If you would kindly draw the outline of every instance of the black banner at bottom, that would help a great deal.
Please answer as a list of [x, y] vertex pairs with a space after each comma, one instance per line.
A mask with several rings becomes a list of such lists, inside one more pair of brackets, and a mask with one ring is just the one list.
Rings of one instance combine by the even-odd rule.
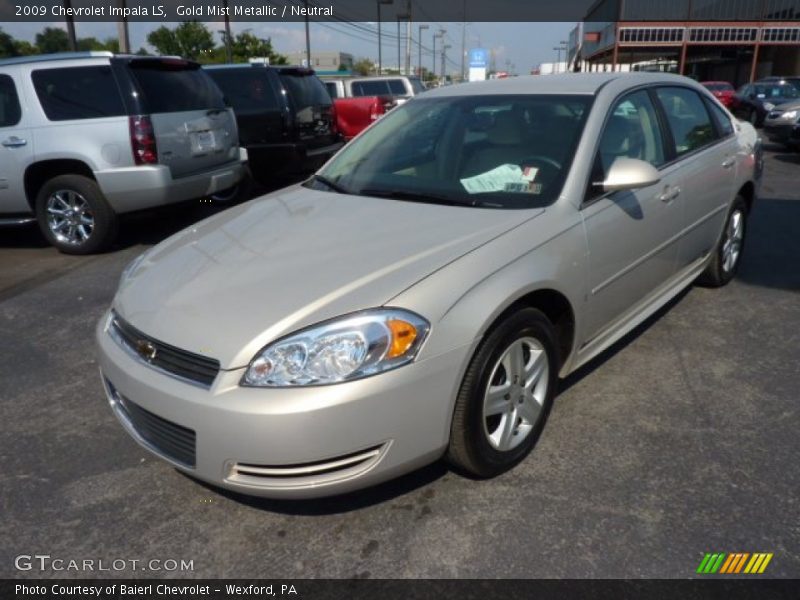
[[637, 598], [652, 600], [664, 599], [777, 600], [800, 598], [800, 580], [746, 578], [685, 580], [398, 580], [137, 580], [50, 580], [46, 579], [0, 580], [0, 599], [5, 600], [39, 599], [54, 600], [93, 599], [160, 600], [202, 599], [213, 600], [429, 600], [505, 600], [551, 598], [570, 600], [574, 598], [612, 599]]

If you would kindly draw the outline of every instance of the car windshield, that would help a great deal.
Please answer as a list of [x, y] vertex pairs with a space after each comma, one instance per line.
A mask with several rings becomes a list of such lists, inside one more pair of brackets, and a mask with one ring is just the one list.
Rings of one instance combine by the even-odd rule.
[[800, 97], [800, 91], [790, 84], [763, 84], [763, 85], [754, 85], [754, 91], [757, 97], [766, 99], [775, 98], [795, 98]]
[[493, 96], [462, 96], [415, 99], [393, 110], [338, 154], [308, 185], [329, 191], [416, 201], [497, 208], [527, 208], [549, 204], [558, 196], [569, 168], [593, 98], [585, 95], [497, 95]]

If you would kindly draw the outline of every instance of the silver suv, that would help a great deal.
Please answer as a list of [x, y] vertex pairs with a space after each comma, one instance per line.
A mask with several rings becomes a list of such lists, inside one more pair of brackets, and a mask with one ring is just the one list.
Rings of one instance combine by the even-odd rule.
[[198, 64], [178, 58], [114, 55], [105, 51], [16, 58], [0, 61], [0, 226], [37, 221], [46, 238], [63, 253], [86, 254], [102, 250], [114, 240], [118, 214], [208, 196], [235, 186], [242, 177], [246, 152], [240, 148], [233, 111], [225, 105], [222, 93]]

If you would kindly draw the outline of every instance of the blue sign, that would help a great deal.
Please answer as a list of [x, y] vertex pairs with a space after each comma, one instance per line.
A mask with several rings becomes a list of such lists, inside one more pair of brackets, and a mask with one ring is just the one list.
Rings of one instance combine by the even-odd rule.
[[468, 56], [470, 68], [486, 68], [488, 64], [488, 50], [481, 48], [474, 48], [469, 50]]

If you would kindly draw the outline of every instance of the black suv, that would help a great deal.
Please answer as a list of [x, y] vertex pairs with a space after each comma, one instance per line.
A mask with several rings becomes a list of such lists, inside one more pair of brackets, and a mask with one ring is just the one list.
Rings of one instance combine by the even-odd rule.
[[300, 175], [316, 170], [342, 146], [343, 142], [335, 130], [335, 116], [331, 99], [324, 85], [311, 69], [291, 66], [270, 66], [255, 63], [249, 64], [207, 66], [207, 71], [220, 88], [235, 112], [241, 145], [247, 149], [252, 173], [256, 179], [264, 181], [280, 177]]

